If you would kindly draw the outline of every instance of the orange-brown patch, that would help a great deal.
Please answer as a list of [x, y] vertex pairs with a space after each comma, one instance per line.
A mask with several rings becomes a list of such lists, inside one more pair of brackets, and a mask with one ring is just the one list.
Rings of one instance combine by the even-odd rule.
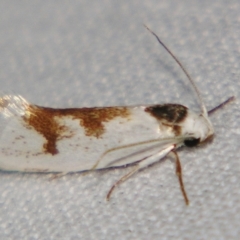
[[67, 130], [66, 126], [60, 124], [56, 119], [67, 116], [73, 119], [79, 119], [79, 124], [84, 128], [86, 136], [92, 136], [98, 138], [103, 134], [104, 134], [105, 130], [103, 123], [111, 120], [117, 117], [127, 118], [130, 114], [128, 108], [124, 107], [116, 107], [94, 108], [83, 108], [61, 109], [56, 109], [41, 107], [33, 105], [30, 105], [28, 110], [30, 114], [26, 114], [23, 118], [26, 123], [27, 123], [27, 127], [32, 127], [46, 139], [46, 143], [44, 143], [43, 148], [45, 153], [49, 153], [53, 155], [58, 153], [58, 150], [56, 146], [56, 142], [61, 139], [65, 137], [70, 137], [69, 134], [65, 136]]

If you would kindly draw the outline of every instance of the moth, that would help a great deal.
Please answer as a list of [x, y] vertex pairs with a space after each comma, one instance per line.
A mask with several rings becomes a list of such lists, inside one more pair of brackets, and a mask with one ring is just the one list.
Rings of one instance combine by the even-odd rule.
[[130, 166], [130, 171], [114, 184], [106, 196], [108, 200], [115, 187], [140, 170], [159, 161], [167, 156], [174, 159], [181, 190], [186, 204], [190, 204], [184, 187], [180, 161], [176, 149], [183, 146], [194, 147], [207, 141], [213, 137], [214, 131], [208, 115], [232, 100], [233, 96], [209, 112], [207, 111], [200, 94], [193, 80], [179, 61], [159, 38], [156, 34], [146, 27], [173, 58], [184, 72], [197, 95], [201, 106], [201, 112], [196, 114], [183, 105], [172, 103], [152, 105], [80, 108], [58, 109], [43, 107], [31, 104], [19, 95], [5, 95], [0, 98], [0, 169], [7, 171], [34, 172], [57, 173], [65, 174], [75, 172], [124, 166]]

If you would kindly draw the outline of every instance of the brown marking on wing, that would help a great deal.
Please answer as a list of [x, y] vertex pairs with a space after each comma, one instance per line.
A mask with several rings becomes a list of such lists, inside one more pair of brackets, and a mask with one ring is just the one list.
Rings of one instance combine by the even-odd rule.
[[110, 107], [106, 108], [84, 108], [80, 109], [74, 117], [73, 119], [81, 119], [80, 124], [84, 127], [86, 136], [93, 136], [98, 138], [104, 133], [105, 129], [103, 123], [104, 122], [108, 122], [113, 119], [117, 117], [127, 118], [130, 114], [129, 110], [125, 107]]
[[160, 105], [156, 105], [152, 106], [146, 108], [145, 111], [149, 113], [158, 120], [160, 120], [163, 125], [170, 127], [175, 135], [178, 136], [181, 134], [182, 128], [179, 124], [180, 123], [187, 117], [188, 110], [185, 106], [177, 104], [164, 104]]
[[145, 111], [150, 113], [153, 116], [159, 120], [164, 120], [170, 123], [179, 123], [183, 121], [187, 116], [187, 111], [188, 111], [187, 107], [184, 106], [179, 104], [164, 104], [160, 105], [156, 105], [152, 106], [146, 108]]
[[33, 105], [29, 105], [27, 113], [23, 118], [28, 128], [32, 127], [46, 139], [46, 143], [44, 143], [43, 148], [45, 153], [49, 153], [53, 155], [57, 154], [58, 150], [56, 146], [57, 141], [63, 138], [70, 137], [75, 133], [71, 132], [69, 134], [67, 127], [59, 123], [58, 119], [67, 116], [73, 119], [78, 119], [80, 125], [84, 128], [86, 136], [92, 136], [98, 138], [103, 135], [105, 131], [104, 122], [108, 122], [117, 117], [128, 118], [131, 112], [125, 107], [117, 107], [95, 108], [83, 108], [61, 109], [56, 109], [41, 107]]

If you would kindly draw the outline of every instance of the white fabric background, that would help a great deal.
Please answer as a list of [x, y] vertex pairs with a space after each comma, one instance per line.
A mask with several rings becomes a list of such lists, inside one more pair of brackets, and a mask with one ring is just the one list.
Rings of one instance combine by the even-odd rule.
[[31, 102], [39, 105], [57, 107], [101, 106], [113, 105], [148, 104], [166, 102], [179, 102], [197, 109], [196, 101], [182, 72], [151, 35], [143, 28], [145, 23], [155, 31], [181, 60], [195, 80], [209, 109], [233, 95], [237, 100], [211, 117], [216, 133], [214, 141], [202, 147], [191, 149], [183, 149], [178, 152], [182, 162], [185, 186], [191, 202], [189, 207], [185, 206], [174, 171], [174, 167], [170, 161], [155, 165], [139, 173], [120, 186], [113, 194], [110, 202], [106, 202], [105, 197], [111, 185], [129, 170], [123, 169], [98, 171], [87, 174], [74, 174], [50, 181], [47, 174], [0, 173], [0, 239], [186, 239], [239, 239], [240, 231], [240, 149], [239, 105], [240, 85], [240, 1], [232, 1], [186, 0], [182, 1], [170, 0], [128, 1], [99, 0], [86, 1], [47, 1], [43, 0], [7, 1], [2, 0], [0, 6], [0, 90], [18, 92]]

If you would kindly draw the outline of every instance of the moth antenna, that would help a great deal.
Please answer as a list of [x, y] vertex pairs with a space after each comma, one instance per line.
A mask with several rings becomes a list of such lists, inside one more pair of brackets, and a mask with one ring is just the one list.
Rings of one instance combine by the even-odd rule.
[[157, 40], [163, 47], [172, 57], [176, 62], [182, 70], [187, 77], [191, 84], [198, 97], [198, 100], [200, 104], [203, 115], [207, 117], [208, 115], [204, 102], [200, 93], [195, 83], [185, 68], [177, 58], [170, 50], [161, 40], [157, 35], [156, 33], [155, 33], [145, 25], [144, 26], [149, 32], [155, 36]]
[[230, 103], [235, 100], [235, 97], [233, 96], [229, 98], [212, 109], [208, 111], [208, 115], [211, 115], [212, 114], [219, 109], [224, 107], [226, 105]]

